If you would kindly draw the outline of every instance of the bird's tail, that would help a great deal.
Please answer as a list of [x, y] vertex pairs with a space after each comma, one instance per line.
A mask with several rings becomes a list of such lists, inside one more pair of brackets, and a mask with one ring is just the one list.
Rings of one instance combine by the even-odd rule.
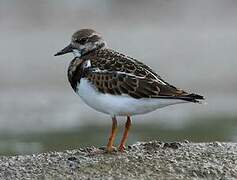
[[198, 95], [199, 94], [190, 93], [192, 94], [188, 94], [183, 96], [178, 97], [178, 99], [180, 99], [191, 102], [196, 103], [203, 103], [199, 100], [204, 100], [205, 99], [204, 96]]

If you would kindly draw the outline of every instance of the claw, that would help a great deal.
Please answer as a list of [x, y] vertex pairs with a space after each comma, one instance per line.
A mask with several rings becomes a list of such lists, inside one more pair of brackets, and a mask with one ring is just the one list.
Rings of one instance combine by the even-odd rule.
[[109, 153], [116, 152], [117, 150], [117, 148], [113, 146], [112, 147], [108, 147], [106, 148], [106, 152]]
[[126, 148], [124, 145], [120, 145], [118, 150], [121, 152], [125, 152]]

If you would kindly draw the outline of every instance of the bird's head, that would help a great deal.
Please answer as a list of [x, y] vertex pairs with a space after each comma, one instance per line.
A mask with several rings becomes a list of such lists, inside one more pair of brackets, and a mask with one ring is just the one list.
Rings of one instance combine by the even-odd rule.
[[80, 57], [94, 50], [107, 47], [106, 46], [106, 42], [103, 39], [101, 35], [95, 31], [91, 29], [80, 29], [79, 31], [75, 32], [72, 36], [70, 44], [60, 51], [55, 54], [55, 56], [63, 55], [64, 54], [69, 53], [73, 53], [75, 57]]

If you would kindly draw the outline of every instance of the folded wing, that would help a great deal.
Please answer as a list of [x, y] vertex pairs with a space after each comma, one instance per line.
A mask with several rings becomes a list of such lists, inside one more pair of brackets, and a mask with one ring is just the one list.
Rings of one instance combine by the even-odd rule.
[[87, 77], [92, 84], [95, 85], [100, 92], [115, 95], [127, 95], [137, 99], [142, 98], [160, 98], [177, 99], [181, 99], [192, 102], [199, 102], [198, 99], [204, 99], [204, 97], [196, 94], [190, 94], [180, 89], [179, 89], [163, 80], [161, 77], [148, 66], [137, 60], [112, 50], [106, 49], [98, 52], [96, 57], [87, 57], [91, 62], [91, 66], [88, 70], [86, 74]]

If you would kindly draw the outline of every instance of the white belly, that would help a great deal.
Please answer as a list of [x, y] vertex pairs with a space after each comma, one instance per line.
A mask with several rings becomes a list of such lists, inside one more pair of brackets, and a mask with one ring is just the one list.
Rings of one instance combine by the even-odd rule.
[[91, 83], [89, 83], [86, 79], [82, 78], [78, 87], [78, 89], [77, 94], [82, 98], [85, 103], [96, 110], [104, 113], [109, 114], [112, 116], [122, 116], [131, 115], [142, 114], [147, 113], [166, 106], [176, 104], [182, 103], [186, 103], [187, 101], [176, 99], [154, 99], [156, 98], [151, 99], [147, 98], [137, 99], [127, 96], [126, 95], [120, 96], [105, 94], [98, 92]]

